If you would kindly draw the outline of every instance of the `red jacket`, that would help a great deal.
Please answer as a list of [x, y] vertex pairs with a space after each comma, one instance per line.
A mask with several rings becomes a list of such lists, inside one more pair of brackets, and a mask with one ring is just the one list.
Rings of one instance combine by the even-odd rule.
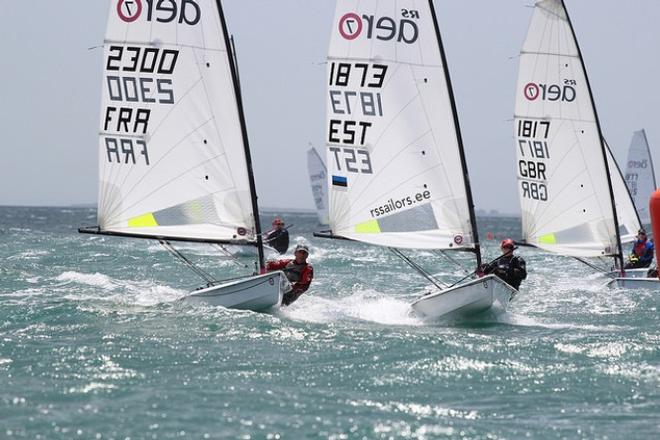
[[266, 266], [267, 271], [283, 270], [292, 285], [292, 291], [285, 295], [283, 302], [286, 306], [293, 302], [308, 289], [313, 278], [313, 267], [307, 263], [301, 264], [303, 265], [296, 264], [294, 259], [283, 259], [281, 260], [268, 262]]

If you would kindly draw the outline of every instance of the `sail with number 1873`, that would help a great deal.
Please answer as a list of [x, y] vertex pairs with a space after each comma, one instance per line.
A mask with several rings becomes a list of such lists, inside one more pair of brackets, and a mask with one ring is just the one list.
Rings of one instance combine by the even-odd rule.
[[485, 310], [497, 303], [505, 307], [516, 291], [500, 280], [491, 276], [448, 289], [403, 253], [402, 249], [429, 249], [474, 252], [478, 266], [481, 257], [471, 192], [451, 83], [432, 1], [396, 0], [338, 0], [328, 56], [326, 161], [328, 169], [328, 186], [331, 230], [316, 236], [347, 239], [389, 248], [439, 289], [433, 293], [423, 297], [412, 304], [413, 311], [424, 316], [437, 317], [452, 312], [472, 312]]

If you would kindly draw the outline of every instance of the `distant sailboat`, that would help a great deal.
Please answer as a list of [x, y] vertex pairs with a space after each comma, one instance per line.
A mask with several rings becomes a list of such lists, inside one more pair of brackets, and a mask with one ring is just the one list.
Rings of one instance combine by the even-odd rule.
[[310, 178], [310, 184], [320, 225], [329, 225], [328, 202], [328, 194], [326, 185], [327, 177], [327, 169], [321, 157], [318, 153], [315, 148], [310, 148], [307, 152], [307, 165]]
[[478, 266], [481, 259], [475, 216], [462, 142], [449, 75], [432, 1], [422, 2], [411, 0], [339, 0], [337, 5], [328, 58], [327, 133], [327, 153], [330, 231], [314, 234], [323, 237], [348, 239], [389, 248], [437, 287], [437, 291], [414, 302], [411, 307], [416, 313], [428, 317], [439, 317], [451, 312], [466, 313], [481, 312], [494, 306], [505, 309], [517, 291], [492, 275], [445, 289], [440, 283], [403, 253], [400, 249], [429, 249], [467, 251], [475, 254]]
[[639, 228], [640, 223], [620, 171], [603, 137], [581, 53], [563, 0], [544, 0], [536, 2], [527, 36], [521, 52], [515, 109], [515, 131], [518, 166], [518, 186], [521, 205], [523, 238], [525, 243], [548, 251], [581, 259], [587, 257], [612, 257], [621, 272], [624, 265], [622, 243], [632, 241]]
[[281, 271], [224, 282], [215, 280], [193, 264], [172, 246], [171, 242], [178, 241], [255, 246], [258, 252], [258, 266], [263, 272], [264, 260], [256, 193], [236, 67], [220, 1], [200, 0], [178, 3], [167, 9], [155, 2], [132, 2], [120, 0], [111, 2], [104, 46], [104, 64], [99, 141], [99, 182], [98, 227], [81, 228], [79, 232], [159, 240], [169, 251], [180, 258], [197, 274], [205, 279], [207, 286], [188, 295], [185, 300], [242, 309], [263, 310], [280, 305], [286, 281]]
[[658, 188], [651, 154], [645, 131], [642, 129], [634, 133], [628, 152], [627, 162], [625, 169], [625, 177], [628, 188], [638, 212], [641, 222], [645, 225], [649, 225], [651, 220], [649, 211], [648, 202], [653, 192]]

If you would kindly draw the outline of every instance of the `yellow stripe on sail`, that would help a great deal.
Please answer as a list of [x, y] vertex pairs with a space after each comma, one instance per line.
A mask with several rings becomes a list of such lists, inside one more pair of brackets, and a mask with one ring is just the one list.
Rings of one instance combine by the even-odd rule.
[[159, 226], [155, 218], [152, 213], [148, 213], [137, 217], [132, 218], [128, 220], [128, 226], [132, 228], [150, 227]]
[[355, 225], [355, 232], [358, 233], [381, 233], [381, 230], [377, 220], [372, 220], [359, 224]]
[[539, 237], [539, 243], [542, 244], [555, 244], [557, 243], [555, 234], [554, 233], [550, 233]]

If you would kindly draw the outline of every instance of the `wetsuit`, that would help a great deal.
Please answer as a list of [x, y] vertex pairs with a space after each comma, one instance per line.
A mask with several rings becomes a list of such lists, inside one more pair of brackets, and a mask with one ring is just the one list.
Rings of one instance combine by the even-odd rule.
[[289, 246], [289, 232], [285, 229], [274, 229], [268, 232], [264, 240], [265, 244], [271, 246], [281, 254], [285, 254]]
[[527, 276], [526, 268], [526, 264], [523, 258], [512, 254], [508, 254], [488, 264], [483, 264], [478, 271], [481, 274], [486, 275], [491, 273], [495, 275], [517, 290], [518, 290], [521, 283]]
[[285, 305], [289, 305], [298, 299], [309, 287], [313, 278], [313, 268], [309, 263], [298, 264], [292, 259], [284, 259], [282, 260], [268, 262], [266, 268], [268, 271], [281, 270], [283, 271], [292, 285], [292, 290], [284, 294], [282, 303]]
[[647, 239], [643, 240], [638, 240], [633, 244], [633, 248], [628, 261], [624, 268], [626, 269], [639, 268], [646, 268], [650, 266], [653, 260], [654, 248], [654, 243], [650, 240]]

